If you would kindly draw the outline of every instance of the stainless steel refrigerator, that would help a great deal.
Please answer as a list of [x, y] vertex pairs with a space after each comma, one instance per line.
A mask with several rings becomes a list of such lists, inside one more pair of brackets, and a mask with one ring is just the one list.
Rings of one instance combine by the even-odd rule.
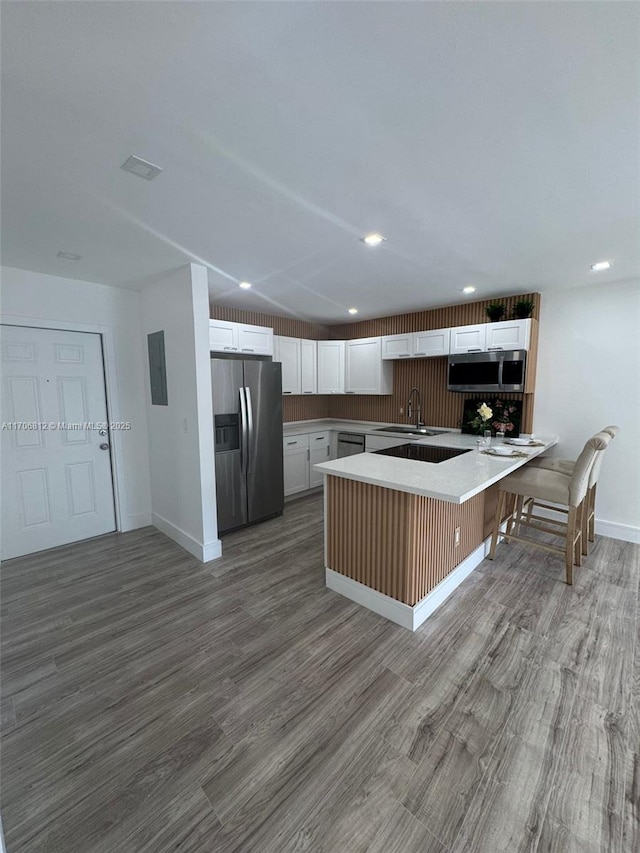
[[216, 489], [219, 532], [224, 532], [283, 513], [284, 503], [281, 364], [270, 361], [211, 357], [211, 363], [215, 442]]

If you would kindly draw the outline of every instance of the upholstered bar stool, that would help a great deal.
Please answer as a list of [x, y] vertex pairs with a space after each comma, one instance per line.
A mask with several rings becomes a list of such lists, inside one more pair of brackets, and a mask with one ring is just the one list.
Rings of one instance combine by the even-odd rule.
[[[582, 537], [582, 514], [585, 510], [585, 503], [591, 470], [598, 453], [606, 448], [611, 438], [608, 433], [600, 432], [588, 440], [573, 467], [571, 475], [557, 471], [527, 465], [504, 478], [498, 483], [499, 491], [498, 504], [494, 523], [489, 560], [494, 558], [504, 512], [508, 496], [513, 497], [512, 517], [514, 509], [518, 505], [518, 513], [515, 522], [516, 534], [511, 532], [515, 524], [510, 516], [506, 531], [502, 535], [505, 541], [514, 540], [565, 556], [566, 583], [573, 584], [573, 564], [581, 565]], [[522, 511], [523, 502], [530, 498], [567, 508], [567, 522], [564, 526], [565, 548], [554, 547], [519, 535], [522, 526], [558, 535], [558, 531], [532, 522]]]
[[[582, 535], [582, 552], [584, 556], [588, 553], [588, 542], [595, 542], [595, 505], [597, 484], [604, 455], [604, 451], [598, 451], [597, 455], [590, 473], [586, 499], [585, 510], [583, 514]], [[526, 467], [537, 467], [549, 470], [553, 470], [571, 476], [575, 465], [575, 460], [538, 457], [528, 463]], [[551, 509], [557, 512], [565, 512], [563, 508], [549, 507], [532, 498], [527, 504], [527, 512], [529, 518], [535, 517], [532, 512], [537, 508]], [[601, 432], [608, 434], [612, 440], [619, 434], [619, 427], [612, 424], [603, 428]]]

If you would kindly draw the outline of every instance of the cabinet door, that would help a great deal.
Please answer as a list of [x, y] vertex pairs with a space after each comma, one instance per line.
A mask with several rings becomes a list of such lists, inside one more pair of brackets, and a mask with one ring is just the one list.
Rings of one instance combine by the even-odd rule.
[[450, 354], [463, 354], [469, 352], [477, 352], [486, 350], [486, 334], [487, 324], [479, 324], [453, 328], [451, 329], [450, 350]]
[[238, 352], [238, 325], [234, 323], [220, 320], [209, 320], [209, 337], [210, 351], [233, 352]]
[[284, 495], [287, 496], [300, 492], [305, 491], [309, 489], [309, 452], [308, 448], [300, 448], [293, 452], [283, 454], [284, 480]]
[[531, 325], [531, 319], [524, 319], [520, 320], [503, 321], [487, 324], [487, 350], [528, 350], [530, 341]]
[[273, 329], [266, 327], [242, 324], [238, 324], [238, 349], [240, 353], [273, 356]]
[[451, 330], [447, 328], [422, 332], [414, 333], [413, 338], [413, 357], [432, 357], [445, 355], [449, 355], [450, 343], [450, 334]]
[[413, 349], [413, 335], [411, 333], [382, 336], [382, 360], [395, 360], [403, 358], [411, 358]]
[[346, 376], [345, 387], [346, 393], [367, 394], [390, 394], [392, 382], [392, 365], [388, 362], [383, 362], [381, 349], [382, 345], [381, 337], [350, 340], [346, 342]]
[[345, 389], [345, 341], [318, 341], [317, 347], [318, 367], [317, 380], [318, 394], [343, 394]]
[[301, 355], [300, 359], [301, 365], [301, 394], [317, 394], [317, 342], [314, 340], [306, 340], [304, 339], [300, 341]]
[[282, 394], [301, 394], [301, 386], [300, 339], [280, 336], [274, 336], [274, 359], [282, 364]]
[[310, 451], [309, 456], [309, 478], [310, 488], [314, 488], [323, 484], [323, 473], [314, 471], [313, 465], [328, 461], [331, 459], [330, 438], [330, 431], [309, 433], [309, 447]]

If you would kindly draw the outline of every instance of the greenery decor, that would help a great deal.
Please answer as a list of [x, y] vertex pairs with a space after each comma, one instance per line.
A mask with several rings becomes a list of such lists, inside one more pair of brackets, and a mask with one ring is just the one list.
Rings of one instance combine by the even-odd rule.
[[494, 322], [500, 321], [503, 317], [506, 311], [506, 305], [499, 303], [490, 303], [486, 308], [486, 313], [489, 319], [489, 321]]
[[531, 316], [531, 314], [536, 304], [531, 300], [522, 299], [515, 302], [514, 309], [514, 318], [519, 319], [525, 319]]

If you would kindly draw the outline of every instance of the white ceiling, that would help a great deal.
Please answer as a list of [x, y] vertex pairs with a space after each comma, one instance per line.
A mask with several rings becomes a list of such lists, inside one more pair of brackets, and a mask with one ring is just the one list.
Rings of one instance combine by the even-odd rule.
[[[150, 276], [192, 260], [208, 265], [211, 295], [224, 304], [324, 321], [348, 321], [347, 307], [358, 305], [361, 318], [459, 302], [463, 285], [476, 285], [475, 298], [640, 277], [640, 186], [638, 152], [640, 137], [640, 4], [617, 2], [233, 2], [4, 2], [2, 10], [2, 260], [5, 265], [134, 288]], [[118, 168], [131, 153], [162, 166], [164, 173], [149, 183]], [[387, 243], [369, 250], [358, 238], [372, 229], [385, 234]], [[610, 272], [594, 274], [588, 265], [603, 258], [614, 261]], [[82, 255], [78, 262], [57, 258], [59, 249]], [[237, 289], [240, 279], [255, 283], [252, 292]]]

